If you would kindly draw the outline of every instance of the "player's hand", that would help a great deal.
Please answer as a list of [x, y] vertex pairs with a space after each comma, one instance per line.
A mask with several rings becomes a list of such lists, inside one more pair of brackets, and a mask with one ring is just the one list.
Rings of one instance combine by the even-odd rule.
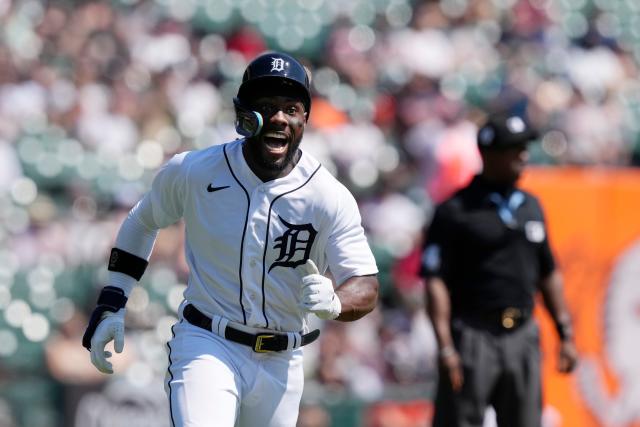
[[572, 341], [568, 340], [569, 341], [562, 341], [560, 348], [557, 368], [559, 372], [564, 373], [569, 373], [573, 371], [577, 364], [578, 359], [578, 355], [576, 347]]
[[463, 371], [461, 359], [460, 355], [456, 350], [446, 355], [440, 357], [440, 361], [443, 368], [450, 381], [453, 391], [457, 393], [461, 391], [464, 381]]
[[112, 365], [108, 360], [112, 355], [110, 351], [105, 351], [105, 347], [110, 341], [114, 340], [114, 349], [116, 353], [122, 353], [124, 345], [124, 316], [125, 310], [124, 308], [114, 312], [106, 312], [102, 315], [102, 319], [98, 325], [91, 339], [91, 362], [99, 371], [108, 374], [113, 374], [113, 369]]
[[320, 318], [325, 320], [334, 319], [340, 315], [342, 308], [340, 300], [334, 290], [331, 280], [320, 274], [318, 269], [313, 261], [309, 259], [301, 268], [304, 273], [302, 280], [302, 292], [301, 305], [303, 310], [313, 313]]

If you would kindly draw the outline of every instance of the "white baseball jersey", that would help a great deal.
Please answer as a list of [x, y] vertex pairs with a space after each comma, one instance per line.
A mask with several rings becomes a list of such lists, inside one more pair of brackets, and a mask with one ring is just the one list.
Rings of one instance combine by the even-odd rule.
[[301, 298], [301, 272], [297, 268], [311, 258], [323, 273], [329, 268], [338, 285], [353, 276], [372, 275], [378, 272], [373, 255], [367, 243], [356, 201], [347, 189], [340, 183], [312, 156], [303, 152], [299, 162], [287, 176], [264, 183], [251, 171], [242, 154], [243, 139], [225, 144], [176, 155], [159, 171], [146, 198], [145, 209], [150, 210], [156, 226], [165, 227], [184, 217], [186, 232], [186, 257], [190, 270], [189, 282], [184, 297], [209, 316], [218, 315], [248, 326], [285, 331], [306, 331], [306, 316], [299, 306]]

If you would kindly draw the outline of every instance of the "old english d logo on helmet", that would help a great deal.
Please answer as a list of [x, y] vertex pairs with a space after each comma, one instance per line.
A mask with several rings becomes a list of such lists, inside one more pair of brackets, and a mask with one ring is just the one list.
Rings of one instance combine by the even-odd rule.
[[271, 67], [272, 65], [271, 71], [277, 71], [275, 72], [283, 71], [285, 66], [285, 61], [281, 58], [277, 57], [273, 57], [272, 60]]

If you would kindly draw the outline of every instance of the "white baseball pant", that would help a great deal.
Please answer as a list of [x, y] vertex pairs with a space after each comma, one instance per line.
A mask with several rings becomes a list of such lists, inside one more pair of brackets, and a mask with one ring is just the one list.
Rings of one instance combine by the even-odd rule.
[[172, 328], [173, 337], [169, 344], [169, 365], [165, 387], [169, 399], [172, 427], [292, 427], [296, 425], [303, 388], [304, 379], [302, 350], [265, 353], [255, 353], [251, 347], [236, 343], [182, 320]]

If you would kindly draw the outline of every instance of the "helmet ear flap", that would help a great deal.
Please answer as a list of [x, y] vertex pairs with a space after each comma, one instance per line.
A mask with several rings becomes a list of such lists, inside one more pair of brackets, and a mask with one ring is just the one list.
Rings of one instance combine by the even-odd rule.
[[261, 114], [248, 108], [235, 96], [233, 99], [236, 115], [235, 125], [236, 131], [241, 135], [248, 138], [258, 135], [263, 127], [263, 119]]

